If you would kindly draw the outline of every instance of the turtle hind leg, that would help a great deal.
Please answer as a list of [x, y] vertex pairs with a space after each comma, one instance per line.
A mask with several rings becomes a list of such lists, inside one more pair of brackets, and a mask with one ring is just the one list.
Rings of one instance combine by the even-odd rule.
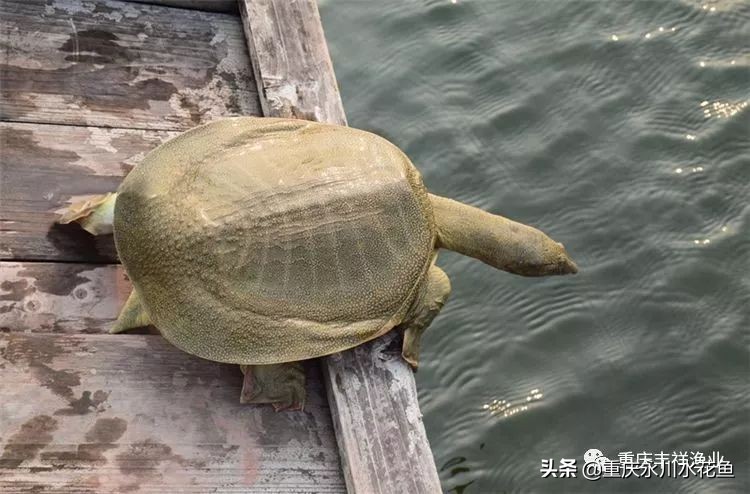
[[280, 364], [264, 365], [241, 365], [240, 367], [244, 375], [243, 387], [241, 393], [240, 402], [244, 404], [259, 404], [270, 403], [277, 412], [285, 409], [296, 410], [303, 410], [306, 396], [305, 385], [305, 372], [301, 361]]
[[117, 320], [109, 333], [119, 333], [131, 329], [146, 326], [151, 324], [151, 320], [141, 303], [139, 293], [133, 289], [119, 315]]
[[117, 193], [109, 193], [93, 197], [87, 200], [74, 203], [64, 209], [57, 223], [64, 224], [75, 222], [79, 223], [82, 228], [93, 235], [104, 235], [113, 233], [114, 206], [116, 201]]
[[422, 334], [441, 310], [449, 295], [451, 290], [450, 280], [444, 271], [437, 266], [433, 265], [428, 272], [428, 278], [410, 318], [403, 324], [405, 328], [402, 355], [412, 368], [416, 370], [419, 364], [419, 354]]

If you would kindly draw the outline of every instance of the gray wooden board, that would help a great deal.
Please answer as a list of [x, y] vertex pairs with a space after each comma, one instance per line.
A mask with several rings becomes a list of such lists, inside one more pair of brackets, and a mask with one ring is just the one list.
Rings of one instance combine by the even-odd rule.
[[402, 334], [397, 331], [392, 331], [382, 337], [346, 352], [332, 355], [324, 360], [323, 369], [345, 475], [350, 493], [441, 493], [440, 482], [422, 419], [413, 372], [401, 356]]
[[[0, 492], [344, 492], [344, 486], [318, 362], [308, 363], [308, 400], [305, 412], [275, 414], [270, 407], [241, 406], [238, 402], [241, 378], [237, 367], [204, 361], [173, 348], [157, 335], [78, 334], [107, 331], [131, 287], [118, 265], [0, 261]], [[230, 113], [257, 114], [254, 85], [236, 17], [117, 2], [4, 2], [0, 5], [2, 50], [0, 118], [17, 121], [4, 123], [0, 161], [2, 258], [108, 262], [115, 260], [110, 238], [94, 239], [72, 231], [53, 232], [54, 210], [80, 195], [112, 191], [132, 164], [171, 133], [156, 130], [179, 130]], [[174, 86], [174, 94], [154, 94], [168, 84]], [[237, 102], [236, 94], [250, 96]]]
[[112, 236], [91, 236], [76, 225], [56, 225], [57, 211], [70, 203], [92, 195], [115, 191], [128, 171], [150, 150], [168, 138], [175, 136], [176, 132], [20, 123], [0, 122], [0, 259], [50, 260], [94, 262], [115, 262], [117, 258]]
[[0, 56], [0, 120], [166, 130], [184, 130], [224, 115], [259, 114], [257, 93], [239, 18], [233, 15], [110, 0], [87, 2], [72, 0], [3, 0], [0, 4], [0, 34], [2, 41]]
[[242, 380], [238, 367], [201, 360], [179, 351], [156, 335], [60, 335], [5, 333], [0, 339], [0, 492], [122, 493], [129, 492], [172, 492], [315, 493], [344, 492], [334, 434], [316, 362], [307, 366], [309, 395], [304, 413], [275, 413], [271, 407], [255, 407], [238, 404]]
[[70, 263], [28, 262], [0, 262], [0, 331], [9, 332], [107, 333], [111, 328], [132, 288], [121, 265], [114, 264], [110, 265]]
[[[441, 492], [441, 487], [419, 409], [413, 373], [400, 355], [397, 334], [393, 333], [352, 350], [321, 359], [348, 492], [359, 494], [428, 493]], [[344, 113], [315, 0], [240, 0], [240, 10], [243, 20], [264, 115], [278, 117], [294, 117], [340, 124], [347, 124]]]
[[242, 16], [256, 80], [261, 92], [260, 101], [264, 116], [298, 118], [347, 125], [317, 6], [314, 0], [239, 0], [240, 12]]

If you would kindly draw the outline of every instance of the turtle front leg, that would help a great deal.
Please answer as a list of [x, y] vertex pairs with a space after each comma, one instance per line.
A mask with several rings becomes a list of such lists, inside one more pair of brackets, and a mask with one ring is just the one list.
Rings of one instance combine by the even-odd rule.
[[440, 311], [445, 303], [451, 291], [450, 280], [444, 271], [433, 264], [428, 272], [425, 284], [410, 317], [404, 324], [405, 329], [402, 353], [403, 358], [409, 363], [414, 370], [418, 369], [421, 337], [423, 333]]
[[239, 365], [244, 375], [244, 379], [240, 402], [244, 404], [261, 404], [270, 403], [277, 412], [285, 409], [298, 410], [303, 410], [306, 396], [305, 385], [305, 372], [301, 362], [265, 365]]

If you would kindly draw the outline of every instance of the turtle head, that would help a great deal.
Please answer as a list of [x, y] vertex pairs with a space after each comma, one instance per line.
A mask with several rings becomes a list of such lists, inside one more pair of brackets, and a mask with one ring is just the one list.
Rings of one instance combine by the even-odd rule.
[[561, 243], [555, 241], [538, 229], [455, 201], [430, 194], [430, 198], [434, 213], [437, 229], [437, 246], [458, 252], [478, 259], [498, 269], [524, 276], [540, 276], [574, 274], [579, 270]]
[[555, 241], [541, 231], [531, 227], [526, 228], [524, 241], [521, 245], [518, 254], [506, 260], [505, 265], [496, 267], [512, 273], [524, 276], [542, 276], [574, 274], [578, 272], [578, 268], [567, 252], [563, 244]]

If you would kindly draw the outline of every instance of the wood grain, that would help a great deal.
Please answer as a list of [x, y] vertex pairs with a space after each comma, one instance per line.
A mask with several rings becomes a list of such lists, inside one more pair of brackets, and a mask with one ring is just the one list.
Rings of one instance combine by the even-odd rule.
[[[11, 120], [0, 125], [0, 259], [11, 259], [0, 264], [0, 492], [247, 492], [324, 493], [345, 491], [330, 414], [318, 362], [308, 362], [308, 398], [305, 412], [274, 413], [271, 407], [239, 405], [241, 374], [236, 366], [207, 362], [177, 350], [157, 335], [96, 335], [109, 329], [131, 287], [123, 271], [116, 261], [111, 238], [93, 236], [51, 225], [55, 210], [80, 196], [112, 191], [141, 156], [177, 131], [228, 114], [259, 114], [257, 97], [238, 17], [116, 1], [82, 2], [74, 0], [26, 1], [3, 0], [0, 4], [0, 29], [3, 39], [0, 73], [0, 119]], [[18, 259], [50, 259], [70, 262], [22, 262]]]
[[93, 237], [75, 225], [58, 225], [54, 223], [58, 216], [57, 211], [70, 203], [88, 196], [114, 191], [127, 173], [149, 151], [165, 140], [177, 134], [173, 132], [0, 122], [0, 259], [51, 260], [86, 262], [117, 262], [117, 256], [111, 235]]
[[121, 493], [155, 492], [334, 493], [344, 492], [334, 434], [317, 364], [308, 364], [308, 397], [305, 412], [275, 413], [272, 408], [239, 405], [242, 376], [237, 366], [214, 363], [186, 355], [155, 335], [59, 335], [0, 333], [0, 492]]
[[258, 98], [239, 17], [230, 15], [111, 0], [84, 2], [72, 0], [4, 0], [0, 4], [0, 31], [4, 37], [0, 63], [0, 120], [96, 126], [169, 130], [183, 130], [225, 115], [259, 114]]
[[0, 331], [29, 332], [104, 333], [109, 331], [132, 288], [121, 265], [106, 265], [71, 263], [25, 262], [0, 262]]
[[343, 353], [335, 354], [325, 359], [323, 370], [343, 466], [349, 492], [362, 493], [441, 493], [439, 479], [419, 408], [417, 391], [413, 372], [401, 357], [402, 334], [393, 331], [380, 338]]
[[240, 0], [239, 5], [245, 28], [247, 42], [257, 83], [261, 93], [260, 103], [265, 116], [298, 118], [346, 125], [346, 118], [329, 54], [317, 6], [314, 0]]
[[[419, 408], [415, 383], [412, 372], [400, 355], [400, 348], [387, 354], [384, 350], [399, 336], [393, 333], [352, 350], [321, 359], [348, 492], [360, 494], [424, 493], [441, 493], [441, 487]], [[346, 121], [315, 0], [240, 0], [240, 7], [260, 95], [261, 106], [265, 116], [301, 118], [345, 125]]]

